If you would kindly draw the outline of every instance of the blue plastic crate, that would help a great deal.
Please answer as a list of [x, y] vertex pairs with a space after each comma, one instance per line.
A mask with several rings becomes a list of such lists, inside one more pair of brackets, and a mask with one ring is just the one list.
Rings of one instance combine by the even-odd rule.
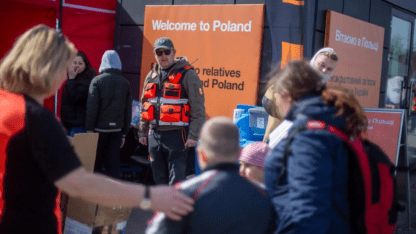
[[255, 107], [257, 108], [252, 108], [248, 110], [249, 116], [249, 126], [255, 135], [262, 135], [264, 136], [268, 121], [268, 115], [264, 108], [262, 107]]

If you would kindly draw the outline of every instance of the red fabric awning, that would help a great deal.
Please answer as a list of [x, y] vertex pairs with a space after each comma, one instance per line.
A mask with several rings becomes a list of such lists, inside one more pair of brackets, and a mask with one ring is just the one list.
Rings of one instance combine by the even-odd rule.
[[17, 3], [21, 3], [28, 4], [39, 7], [48, 8], [54, 8], [58, 9], [59, 5], [59, 0], [4, 0], [1, 2], [7, 3], [5, 4], [10, 3], [12, 4]]
[[[113, 49], [113, 40], [114, 36], [116, 0], [102, 0], [98, 1], [92, 0], [63, 0], [62, 31], [75, 45], [77, 49], [86, 53], [93, 67], [98, 70], [101, 60], [102, 54], [109, 49]], [[59, 0], [3, 0], [0, 4], [0, 30], [4, 33], [0, 39], [0, 57], [4, 57], [12, 47], [17, 38], [28, 29], [38, 24], [44, 24], [54, 28], [56, 27], [56, 21], [59, 17]], [[45, 100], [45, 107], [53, 112], [54, 110], [54, 97]], [[57, 112], [59, 118], [60, 102], [60, 91], [58, 97], [58, 108]]]

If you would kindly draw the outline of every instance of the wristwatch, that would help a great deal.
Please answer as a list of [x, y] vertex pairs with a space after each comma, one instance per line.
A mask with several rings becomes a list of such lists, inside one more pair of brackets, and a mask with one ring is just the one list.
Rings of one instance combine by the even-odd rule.
[[150, 193], [150, 188], [151, 187], [147, 186], [145, 188], [145, 194], [141, 202], [140, 203], [139, 207], [144, 210], [149, 210], [151, 206]]

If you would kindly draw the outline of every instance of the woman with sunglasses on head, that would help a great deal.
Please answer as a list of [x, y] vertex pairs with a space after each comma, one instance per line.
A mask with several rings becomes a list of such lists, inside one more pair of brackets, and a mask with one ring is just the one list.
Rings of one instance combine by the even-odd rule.
[[[348, 160], [348, 147], [341, 138], [328, 131], [312, 129], [308, 129], [298, 132], [299, 127], [304, 127], [309, 120], [319, 120], [319, 127], [323, 123], [331, 125], [346, 133], [348, 137], [354, 138], [360, 135], [365, 131], [367, 124], [366, 116], [354, 95], [340, 88], [326, 88], [322, 75], [305, 61], [291, 61], [283, 69], [276, 67], [269, 75], [278, 97], [278, 104], [284, 115], [284, 119], [293, 122], [293, 126], [289, 130], [288, 137], [281, 140], [271, 151], [266, 159], [264, 169], [266, 190], [272, 199], [278, 215], [277, 225], [279, 233], [350, 233], [350, 226], [348, 218], [343, 215], [349, 214], [349, 202], [347, 194]], [[290, 149], [286, 151], [286, 146], [289, 137], [291, 140]], [[279, 131], [278, 127], [275, 131]]]
[[60, 116], [64, 126], [67, 130], [67, 134], [73, 137], [77, 133], [82, 133], [86, 132], [85, 126], [86, 116], [86, 106], [89, 87], [92, 80], [97, 74], [96, 70], [92, 68], [88, 59], [84, 52], [78, 51], [71, 66], [68, 70], [68, 78], [63, 88], [62, 92]]
[[164, 212], [168, 217], [177, 220], [192, 211], [193, 200], [183, 195], [172, 187], [161, 186], [149, 187], [138, 184], [122, 182], [102, 175], [89, 173], [83, 168], [68, 139], [61, 126], [53, 114], [42, 106], [44, 99], [53, 95], [67, 78], [67, 70], [77, 53], [73, 44], [63, 35], [44, 25], [38, 25], [25, 32], [16, 42], [11, 50], [3, 59], [0, 65], [0, 222], [0, 233], [5, 234], [35, 233], [50, 234], [61, 233], [59, 204], [57, 198], [60, 189], [72, 197], [77, 197], [95, 203], [107, 206], [140, 207]]

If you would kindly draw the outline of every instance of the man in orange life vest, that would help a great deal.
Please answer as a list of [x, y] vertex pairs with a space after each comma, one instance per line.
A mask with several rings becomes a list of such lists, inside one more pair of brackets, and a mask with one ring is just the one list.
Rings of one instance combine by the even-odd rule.
[[151, 165], [153, 172], [153, 178], [156, 184], [172, 184], [186, 179], [186, 167], [188, 148], [197, 146], [199, 132], [205, 120], [205, 116], [204, 95], [202, 83], [198, 76], [189, 63], [186, 57], [179, 57], [175, 58], [176, 51], [171, 40], [163, 36], [155, 41], [153, 52], [157, 62], [152, 71], [146, 76], [141, 96], [142, 109], [138, 129], [138, 134], [139, 142], [144, 145], [148, 145], [149, 152], [151, 159]]

